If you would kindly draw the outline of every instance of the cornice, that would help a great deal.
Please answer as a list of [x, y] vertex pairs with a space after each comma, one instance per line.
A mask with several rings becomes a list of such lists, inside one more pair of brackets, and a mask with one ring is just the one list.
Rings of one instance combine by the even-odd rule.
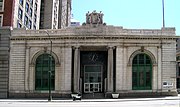
[[[83, 36], [75, 35], [74, 36], [70, 35], [66, 35], [62, 36], [50, 36], [50, 39], [53, 40], [80, 40], [78, 39], [83, 40], [99, 39], [107, 40], [111, 40], [126, 39], [146, 40], [173, 40], [179, 38], [178, 36], [157, 36], [137, 35], [131, 36], [133, 35], [111, 35], [107, 36], [99, 35]], [[9, 39], [16, 41], [32, 40], [49, 40], [49, 37], [47, 36], [11, 36], [11, 38]]]

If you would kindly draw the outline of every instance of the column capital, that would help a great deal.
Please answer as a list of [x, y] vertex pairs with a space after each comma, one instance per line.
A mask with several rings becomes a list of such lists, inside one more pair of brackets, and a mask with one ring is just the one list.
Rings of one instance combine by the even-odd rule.
[[108, 46], [106, 47], [109, 51], [109, 49], [115, 49], [117, 47], [113, 46]]
[[73, 46], [72, 48], [75, 50], [76, 49], [80, 49], [80, 46]]

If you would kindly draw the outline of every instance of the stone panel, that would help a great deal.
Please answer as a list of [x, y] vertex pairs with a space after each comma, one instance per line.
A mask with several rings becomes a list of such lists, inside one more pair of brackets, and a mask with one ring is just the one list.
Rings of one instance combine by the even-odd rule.
[[72, 59], [72, 49], [71, 47], [67, 48], [69, 47], [65, 47], [60, 49], [60, 53], [61, 53], [59, 57], [60, 57], [61, 64], [60, 65], [60, 69], [58, 71], [59, 75], [58, 73], [59, 77], [58, 77], [59, 79], [58, 84], [60, 89], [59, 90], [64, 93], [65, 92], [70, 92], [71, 90], [71, 74], [72, 68], [71, 70], [72, 61], [71, 63]]
[[10, 52], [11, 57], [10, 68], [10, 78], [9, 83], [10, 81], [9, 85], [10, 83], [10, 91], [20, 91], [24, 90], [24, 85], [25, 85], [24, 83], [25, 79], [24, 81], [25, 76], [24, 78], [25, 72], [25, 46], [21, 45], [23, 46], [18, 45], [14, 45], [12, 49], [11, 50], [11, 54]]
[[123, 61], [123, 47], [117, 47], [116, 50], [116, 91], [119, 91], [123, 89], [122, 85], [123, 83], [123, 73], [122, 75], [123, 69], [123, 64], [124, 66]]
[[[176, 45], [172, 42], [172, 44], [163, 44], [162, 49], [162, 56], [163, 54], [162, 59], [162, 69], [163, 75], [162, 80], [163, 78], [162, 82], [169, 82], [173, 83], [173, 87], [171, 88], [175, 89], [176, 85], [176, 47], [175, 49]], [[165, 89], [167, 88], [162, 88]]]

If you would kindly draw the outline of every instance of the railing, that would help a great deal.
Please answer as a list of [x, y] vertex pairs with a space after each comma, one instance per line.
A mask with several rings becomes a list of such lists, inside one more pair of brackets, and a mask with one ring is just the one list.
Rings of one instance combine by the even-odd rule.
[[82, 92], [82, 78], [80, 78], [79, 81], [80, 85], [79, 83], [79, 88], [81, 94]]
[[97, 92], [101, 92], [102, 90], [102, 83], [84, 83], [84, 92], [87, 93]]
[[105, 84], [104, 88], [105, 87], [104, 91], [106, 92], [107, 90], [107, 78], [104, 79], [104, 86]]

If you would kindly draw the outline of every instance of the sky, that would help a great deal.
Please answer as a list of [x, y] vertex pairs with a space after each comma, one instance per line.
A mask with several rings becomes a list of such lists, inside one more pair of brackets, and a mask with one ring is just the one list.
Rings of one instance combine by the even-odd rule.
[[[107, 25], [122, 26], [124, 27], [122, 28], [133, 29], [161, 29], [163, 25], [163, 23], [162, 0], [72, 0], [72, 10], [73, 18], [80, 21], [82, 23], [81, 24], [86, 21], [86, 18], [85, 14], [89, 11], [90, 13], [94, 11], [98, 12], [103, 11], [101, 12], [105, 15], [103, 16], [103, 20]], [[165, 14], [165, 27], [175, 27], [176, 29], [176, 35], [180, 36], [180, 0], [164, 0]]]

